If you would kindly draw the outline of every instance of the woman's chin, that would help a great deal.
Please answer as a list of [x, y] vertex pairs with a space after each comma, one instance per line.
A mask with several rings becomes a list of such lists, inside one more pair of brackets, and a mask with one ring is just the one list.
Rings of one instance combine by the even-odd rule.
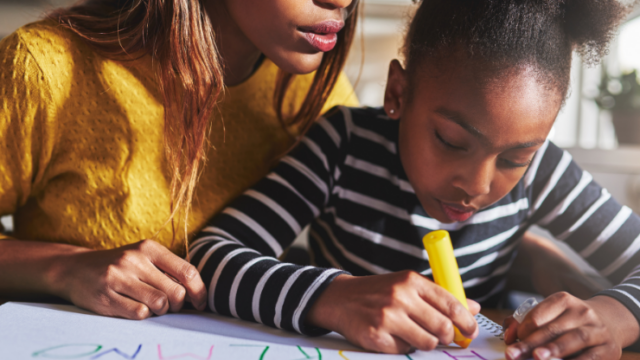
[[278, 55], [272, 57], [268, 55], [266, 56], [272, 61], [283, 71], [293, 74], [307, 74], [317, 70], [320, 66], [324, 53], [320, 52], [310, 53], [305, 53], [293, 51], [291, 51]]

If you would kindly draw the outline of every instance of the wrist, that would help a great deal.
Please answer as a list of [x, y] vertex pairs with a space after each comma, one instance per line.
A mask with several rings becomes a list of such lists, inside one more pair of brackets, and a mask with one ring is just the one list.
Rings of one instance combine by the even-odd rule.
[[354, 278], [354, 276], [343, 274], [336, 277], [319, 296], [310, 309], [307, 315], [306, 320], [307, 324], [329, 330], [333, 331], [340, 332], [339, 325], [342, 321], [340, 314], [340, 309], [339, 305], [344, 302], [344, 295], [350, 279]]
[[631, 345], [637, 341], [640, 335], [640, 326], [636, 318], [627, 307], [615, 299], [611, 297], [603, 295], [599, 295], [587, 300], [587, 301], [598, 314], [600, 318], [605, 324], [608, 330], [610, 331], [620, 347], [623, 348]]
[[48, 293], [65, 299], [70, 300], [70, 281], [73, 277], [78, 275], [74, 269], [78, 262], [77, 256], [84, 253], [95, 250], [79, 247], [69, 247], [64, 253], [55, 255], [50, 258], [45, 265], [44, 273], [44, 285]]

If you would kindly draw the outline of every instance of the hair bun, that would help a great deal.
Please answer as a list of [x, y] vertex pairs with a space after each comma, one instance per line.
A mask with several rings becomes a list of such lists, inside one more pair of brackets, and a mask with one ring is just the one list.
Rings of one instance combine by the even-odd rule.
[[638, 1], [636, 0], [624, 4], [618, 0], [564, 0], [557, 3], [564, 3], [564, 20], [565, 32], [575, 51], [581, 54], [585, 63], [597, 63], [601, 57], [607, 54], [609, 41], [615, 36], [617, 28]]

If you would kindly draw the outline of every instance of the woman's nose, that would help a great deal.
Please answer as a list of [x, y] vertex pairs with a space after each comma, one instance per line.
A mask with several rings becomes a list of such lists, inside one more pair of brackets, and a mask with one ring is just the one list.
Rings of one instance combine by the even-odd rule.
[[344, 9], [353, 7], [359, 1], [357, 0], [316, 0], [318, 4], [319, 3], [331, 8]]

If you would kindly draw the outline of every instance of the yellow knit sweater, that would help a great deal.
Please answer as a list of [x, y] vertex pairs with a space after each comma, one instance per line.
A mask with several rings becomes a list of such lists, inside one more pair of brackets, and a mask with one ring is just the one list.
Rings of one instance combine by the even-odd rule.
[[[149, 57], [128, 64], [112, 61], [100, 56], [69, 31], [51, 22], [42, 21], [24, 27], [0, 42], [0, 215], [14, 214], [14, 237], [19, 239], [61, 242], [97, 249], [113, 248], [151, 237], [162, 228], [170, 213], [169, 176], [163, 148], [164, 109]], [[242, 84], [227, 89], [213, 122], [207, 162], [198, 185], [189, 223], [191, 232], [198, 230], [229, 201], [266, 174], [274, 157], [290, 146], [291, 140], [280, 126], [271, 104], [277, 67], [266, 59], [256, 72]], [[337, 104], [356, 105], [357, 101], [348, 80], [342, 75], [325, 109]], [[290, 113], [300, 105], [311, 81], [311, 75], [298, 77], [289, 92], [285, 108]], [[171, 230], [167, 227], [159, 233], [157, 240], [177, 252], [183, 247], [180, 243], [171, 244]]]

